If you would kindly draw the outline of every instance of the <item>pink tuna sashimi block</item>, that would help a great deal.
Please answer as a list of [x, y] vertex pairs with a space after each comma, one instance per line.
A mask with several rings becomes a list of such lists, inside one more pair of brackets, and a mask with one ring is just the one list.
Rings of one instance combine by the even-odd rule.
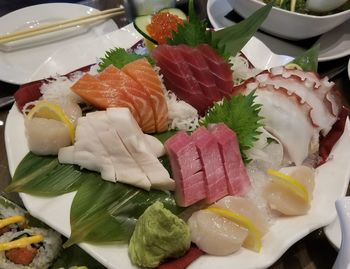
[[186, 207], [195, 203], [205, 198], [206, 196], [206, 191], [204, 183], [204, 173], [201, 171], [202, 167], [198, 153], [195, 144], [190, 136], [187, 135], [185, 131], [180, 131], [165, 142], [165, 147], [170, 159], [173, 175], [175, 182], [175, 198], [178, 205]]
[[233, 87], [232, 74], [230, 67], [209, 45], [200, 45], [196, 49], [185, 45], [171, 46], [165, 44], [157, 46], [152, 52], [152, 56], [156, 61], [164, 78], [167, 88], [175, 93], [177, 97], [195, 107], [198, 111], [200, 115], [204, 115], [205, 113], [215, 102], [231, 95]]
[[251, 184], [245, 167], [241, 157], [238, 141], [235, 132], [222, 123], [219, 123], [208, 128], [210, 132], [215, 138], [219, 145], [220, 151], [224, 166], [229, 194], [234, 195], [241, 195], [245, 194], [248, 190]]
[[200, 127], [191, 136], [195, 142], [201, 161], [203, 167], [205, 183], [207, 193], [206, 202], [208, 203], [212, 203], [220, 199], [228, 194], [227, 182], [222, 158], [220, 152], [219, 145], [217, 141], [213, 135], [206, 129], [204, 127]]

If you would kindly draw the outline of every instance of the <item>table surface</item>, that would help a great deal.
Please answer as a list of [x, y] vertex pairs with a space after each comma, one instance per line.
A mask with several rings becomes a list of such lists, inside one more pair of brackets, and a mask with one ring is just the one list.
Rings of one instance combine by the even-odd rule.
[[[337, 255], [337, 251], [333, 248], [327, 239], [322, 229], [318, 229], [296, 243], [273, 265], [269, 268], [274, 269], [289, 268], [294, 269], [305, 268], [309, 269], [320, 268], [328, 269], [332, 267]], [[4, 139], [4, 133], [6, 118], [8, 114], [10, 107], [0, 108], [0, 185], [1, 195], [9, 199], [18, 204], [23, 205], [17, 193], [5, 193], [3, 190], [12, 179], [9, 172]], [[0, 16], [19, 8], [41, 2], [61, 2], [59, 1], [2, 0], [0, 3]], [[350, 88], [350, 82], [346, 70], [344, 70], [333, 79], [344, 96], [344, 104], [350, 105], [350, 92], [346, 90]], [[66, 2], [76, 2], [92, 6], [101, 10], [121, 5], [123, 1], [113, 0], [115, 1], [103, 0], [87, 0], [85, 1], [63, 1]], [[342, 66], [346, 66], [349, 56], [337, 60], [320, 63], [319, 68], [319, 72], [324, 74], [331, 70]], [[0, 82], [0, 97], [11, 95], [17, 90], [18, 86]], [[202, 18], [207, 19], [206, 12], [206, 0], [196, 1], [196, 7], [198, 12]], [[125, 16], [120, 16], [115, 18], [119, 27], [126, 25], [128, 21]], [[186, 7], [186, 1], [177, 1], [178, 5], [181, 7]]]

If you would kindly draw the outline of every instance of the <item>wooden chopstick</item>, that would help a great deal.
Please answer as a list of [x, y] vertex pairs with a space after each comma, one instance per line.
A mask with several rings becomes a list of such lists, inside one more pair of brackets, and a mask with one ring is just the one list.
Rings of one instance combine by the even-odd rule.
[[76, 26], [93, 22], [104, 19], [110, 18], [117, 15], [124, 13], [124, 8], [116, 8], [110, 9], [100, 12], [89, 15], [63, 21], [57, 22], [39, 27], [22, 31], [15, 32], [13, 33], [0, 36], [0, 44], [12, 41], [14, 41], [38, 35], [52, 32]]

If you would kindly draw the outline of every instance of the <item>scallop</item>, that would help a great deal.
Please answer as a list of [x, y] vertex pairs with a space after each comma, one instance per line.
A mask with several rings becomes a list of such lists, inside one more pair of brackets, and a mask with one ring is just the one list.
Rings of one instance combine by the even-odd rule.
[[309, 201], [305, 201], [302, 197], [299, 196], [289, 189], [273, 181], [269, 182], [265, 187], [263, 191], [263, 195], [266, 199], [271, 209], [275, 210], [285, 215], [304, 215], [309, 211], [310, 207], [310, 202], [312, 198], [312, 194], [314, 187], [315, 183], [314, 179], [315, 175], [314, 169], [306, 166], [294, 166], [280, 169], [280, 172], [291, 176], [305, 187], [308, 192], [309, 196]]
[[268, 219], [261, 211], [253, 201], [247, 198], [235, 196], [227, 196], [219, 200], [214, 205], [227, 209], [231, 211], [239, 214], [251, 220], [252, 222], [260, 232], [262, 236], [267, 233], [269, 226]]
[[26, 133], [28, 144], [29, 150], [34, 153], [40, 155], [54, 155], [58, 154], [58, 150], [63, 147], [67, 146], [71, 144], [71, 140], [69, 131], [65, 124], [59, 121], [51, 119], [39, 118], [33, 118], [30, 120], [25, 118], [25, 123]]
[[233, 253], [240, 249], [244, 241], [248, 235], [248, 230], [239, 226], [233, 222], [216, 214], [206, 210], [201, 210], [192, 214], [188, 221], [191, 232], [191, 239], [200, 249], [209, 254], [221, 256]]

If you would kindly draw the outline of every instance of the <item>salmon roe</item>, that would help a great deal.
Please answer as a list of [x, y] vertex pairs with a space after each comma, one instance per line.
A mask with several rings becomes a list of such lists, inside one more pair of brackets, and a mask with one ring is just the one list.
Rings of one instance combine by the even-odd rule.
[[164, 44], [166, 43], [166, 39], [167, 37], [171, 38], [172, 37], [171, 33], [173, 32], [171, 31], [177, 31], [178, 24], [184, 25], [183, 24], [183, 20], [178, 17], [178, 16], [171, 14], [168, 12], [160, 12], [158, 13], [153, 15], [151, 19], [151, 23], [146, 28], [151, 37], [159, 43], [157, 44]]

